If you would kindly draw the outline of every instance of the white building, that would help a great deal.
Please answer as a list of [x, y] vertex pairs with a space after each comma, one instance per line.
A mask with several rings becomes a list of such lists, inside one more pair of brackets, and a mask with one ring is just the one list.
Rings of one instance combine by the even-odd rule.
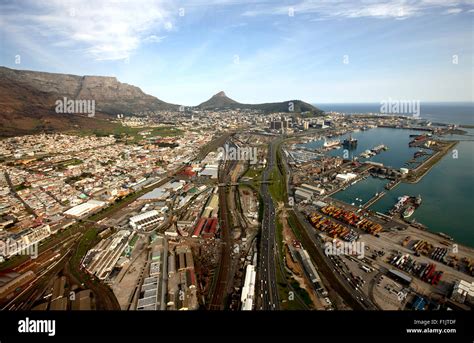
[[323, 195], [325, 192], [325, 190], [319, 187], [314, 186], [307, 184], [303, 184], [302, 183], [301, 188], [310, 192], [313, 192], [319, 195]]
[[75, 206], [64, 212], [65, 215], [68, 216], [76, 218], [80, 218], [106, 205], [106, 203], [102, 201], [94, 200], [90, 200], [86, 202], [79, 205]]
[[336, 175], [336, 179], [341, 181], [343, 182], [347, 182], [357, 177], [357, 175], [353, 173], [341, 173]]
[[159, 212], [156, 210], [151, 210], [153, 211], [148, 211], [137, 215], [132, 217], [129, 219], [129, 223], [132, 228], [136, 230], [140, 230], [148, 228], [159, 223], [164, 220], [164, 217], [160, 216]]
[[247, 265], [245, 278], [244, 285], [242, 290], [241, 299], [242, 305], [241, 310], [253, 310], [253, 305], [255, 293], [255, 285], [256, 275], [255, 266], [251, 265]]

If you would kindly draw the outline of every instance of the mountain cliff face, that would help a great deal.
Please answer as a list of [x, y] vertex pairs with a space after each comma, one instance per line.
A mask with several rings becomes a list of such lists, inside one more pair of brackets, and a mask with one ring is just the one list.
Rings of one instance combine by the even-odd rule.
[[[58, 131], [82, 129], [110, 129], [115, 125], [107, 120], [119, 113], [128, 114], [146, 111], [177, 110], [178, 106], [164, 102], [143, 92], [137, 87], [119, 82], [115, 77], [85, 76], [18, 70], [0, 67], [0, 136], [18, 135], [39, 132]], [[69, 100], [95, 100], [95, 117], [89, 119], [86, 115], [62, 113], [56, 113], [56, 100], [64, 100], [64, 96]]]
[[103, 115], [96, 113], [96, 118], [72, 114], [59, 114], [54, 111], [54, 104], [58, 97], [51, 93], [43, 92], [21, 83], [7, 79], [1, 79], [0, 84], [0, 136], [11, 136], [36, 133], [37, 132], [45, 132], [62, 131], [76, 129], [110, 129], [114, 126], [111, 122], [103, 119]]
[[201, 109], [213, 110], [232, 109], [247, 109], [258, 110], [270, 113], [273, 112], [311, 112], [314, 114], [318, 115], [324, 112], [312, 105], [299, 100], [292, 100], [281, 102], [257, 104], [246, 104], [240, 103], [226, 96], [226, 94], [222, 91], [213, 96], [208, 100], [196, 106]]
[[124, 83], [119, 82], [115, 77], [91, 76], [82, 76], [30, 71], [16, 70], [0, 67], [0, 82], [7, 79], [11, 82], [17, 82], [27, 86], [38, 91], [48, 93], [57, 100], [66, 97], [69, 99], [74, 99], [95, 100], [96, 111], [112, 115], [120, 113], [129, 114], [143, 111], [166, 110], [173, 110], [178, 109], [177, 105], [170, 104], [160, 100], [143, 92], [137, 87]]

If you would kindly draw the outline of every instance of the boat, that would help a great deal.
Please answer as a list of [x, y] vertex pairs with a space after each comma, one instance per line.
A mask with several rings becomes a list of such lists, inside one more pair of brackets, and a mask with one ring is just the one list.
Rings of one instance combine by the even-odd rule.
[[340, 141], [338, 140], [334, 140], [330, 141], [332, 140], [327, 141], [325, 140], [323, 145], [325, 148], [329, 148], [334, 147], [340, 145]]
[[398, 201], [403, 202], [403, 203], [410, 198], [409, 197], [408, 195], [403, 195], [405, 196], [398, 197]]
[[370, 150], [374, 153], [377, 154], [381, 152], [382, 150], [386, 150], [386, 146], [382, 144], [380, 145], [379, 145], [375, 147], [372, 149]]
[[415, 200], [415, 205], [419, 206], [421, 204], [422, 200], [421, 195], [418, 195]]
[[409, 198], [409, 196], [407, 195], [403, 195], [405, 196], [398, 197], [398, 201], [394, 206], [392, 210], [398, 212], [406, 202]]
[[368, 150], [365, 150], [364, 152], [360, 154], [360, 157], [365, 158], [369, 158], [375, 155], [372, 151]]
[[406, 218], [410, 217], [414, 212], [415, 211], [415, 207], [411, 206], [407, 207], [403, 213], [403, 217]]
[[450, 240], [453, 241], [454, 239], [450, 236], [442, 232], [437, 232], [438, 235], [442, 237]]
[[344, 140], [343, 143], [343, 147], [349, 149], [355, 149], [357, 146], [358, 140], [354, 138], [353, 139], [351, 135], [349, 138]]

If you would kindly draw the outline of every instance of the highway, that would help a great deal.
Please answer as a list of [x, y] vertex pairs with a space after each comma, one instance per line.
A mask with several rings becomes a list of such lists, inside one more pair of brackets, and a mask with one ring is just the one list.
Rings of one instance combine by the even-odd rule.
[[257, 286], [258, 296], [257, 309], [262, 310], [278, 310], [280, 302], [279, 299], [276, 272], [276, 245], [275, 232], [276, 228], [275, 215], [275, 209], [272, 198], [269, 191], [268, 183], [270, 175], [275, 164], [274, 146], [270, 142], [268, 152], [267, 165], [262, 176], [261, 193], [264, 206], [264, 211], [262, 223], [261, 239], [258, 274], [258, 282]]

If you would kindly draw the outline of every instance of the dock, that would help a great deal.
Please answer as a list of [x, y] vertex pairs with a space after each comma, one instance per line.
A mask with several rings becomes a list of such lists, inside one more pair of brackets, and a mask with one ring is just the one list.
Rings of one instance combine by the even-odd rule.
[[383, 197], [386, 193], [383, 191], [375, 195], [364, 204], [363, 208], [365, 209], [369, 207], [375, 203], [377, 201]]

